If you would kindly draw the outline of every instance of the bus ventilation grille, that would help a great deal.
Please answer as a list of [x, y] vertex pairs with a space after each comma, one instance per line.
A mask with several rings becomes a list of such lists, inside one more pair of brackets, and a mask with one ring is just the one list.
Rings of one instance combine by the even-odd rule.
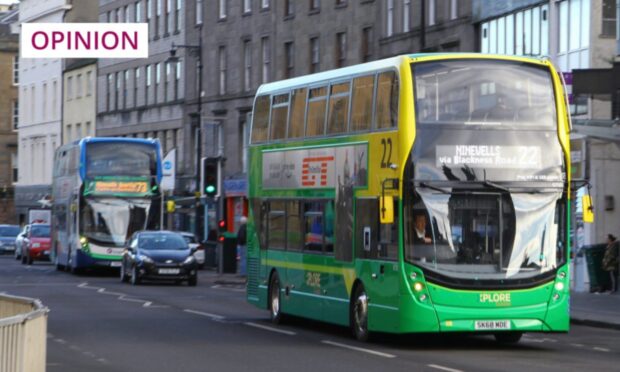
[[254, 257], [248, 257], [247, 267], [248, 273], [247, 295], [249, 297], [254, 297], [258, 296], [258, 285], [259, 267], [259, 263], [258, 258]]

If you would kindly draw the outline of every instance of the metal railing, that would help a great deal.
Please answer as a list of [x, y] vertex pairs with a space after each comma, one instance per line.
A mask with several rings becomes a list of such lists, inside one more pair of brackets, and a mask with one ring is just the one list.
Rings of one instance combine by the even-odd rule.
[[47, 317], [49, 310], [38, 300], [7, 295], [0, 295], [0, 372], [44, 372], [46, 368]]

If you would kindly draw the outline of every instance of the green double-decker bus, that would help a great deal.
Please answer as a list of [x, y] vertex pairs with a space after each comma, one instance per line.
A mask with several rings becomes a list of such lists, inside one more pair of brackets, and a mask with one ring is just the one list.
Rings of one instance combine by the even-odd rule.
[[566, 332], [569, 327], [569, 242], [570, 182], [569, 120], [562, 78], [547, 59], [474, 54], [411, 54], [267, 84], [260, 87], [255, 98], [249, 153], [248, 301], [269, 311], [276, 324], [283, 316], [292, 315], [350, 326], [358, 340], [366, 340], [373, 331], [393, 333], [474, 332], [493, 334], [501, 342], [517, 342], [524, 332]]

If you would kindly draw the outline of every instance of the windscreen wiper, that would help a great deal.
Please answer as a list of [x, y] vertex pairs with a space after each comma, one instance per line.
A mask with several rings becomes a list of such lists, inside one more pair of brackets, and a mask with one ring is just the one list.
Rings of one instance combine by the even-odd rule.
[[483, 185], [503, 191], [508, 193], [512, 192], [507, 188], [503, 186], [490, 181], [485, 180], [484, 182], [483, 180]]
[[419, 185], [420, 187], [427, 188], [440, 192], [444, 194], [450, 194], [452, 193], [448, 191], [439, 187], [433, 186], [425, 182], [420, 182]]

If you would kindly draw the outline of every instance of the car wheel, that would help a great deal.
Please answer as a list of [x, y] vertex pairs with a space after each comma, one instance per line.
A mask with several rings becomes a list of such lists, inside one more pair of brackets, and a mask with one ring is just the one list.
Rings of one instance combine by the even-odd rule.
[[125, 267], [124, 263], [121, 263], [120, 272], [120, 278], [122, 283], [127, 283], [129, 280], [128, 276], [127, 276]]
[[369, 339], [368, 322], [368, 298], [363, 286], [359, 285], [356, 289], [351, 306], [351, 313], [350, 317], [351, 321], [351, 326], [353, 333], [357, 340], [365, 342]]
[[137, 285], [141, 283], [141, 279], [139, 275], [139, 272], [137, 266], [133, 266], [132, 270], [131, 283], [133, 285]]
[[497, 333], [494, 335], [497, 342], [503, 344], [514, 344], [519, 342], [523, 334], [522, 332], [503, 332], [501, 333]]
[[197, 284], [197, 275], [193, 275], [195, 276], [191, 276], [188, 280], [188, 286], [196, 286]]
[[282, 324], [283, 318], [281, 311], [281, 305], [280, 296], [281, 290], [279, 278], [277, 272], [273, 274], [270, 282], [269, 291], [269, 302], [270, 316], [272, 323], [277, 324]]

